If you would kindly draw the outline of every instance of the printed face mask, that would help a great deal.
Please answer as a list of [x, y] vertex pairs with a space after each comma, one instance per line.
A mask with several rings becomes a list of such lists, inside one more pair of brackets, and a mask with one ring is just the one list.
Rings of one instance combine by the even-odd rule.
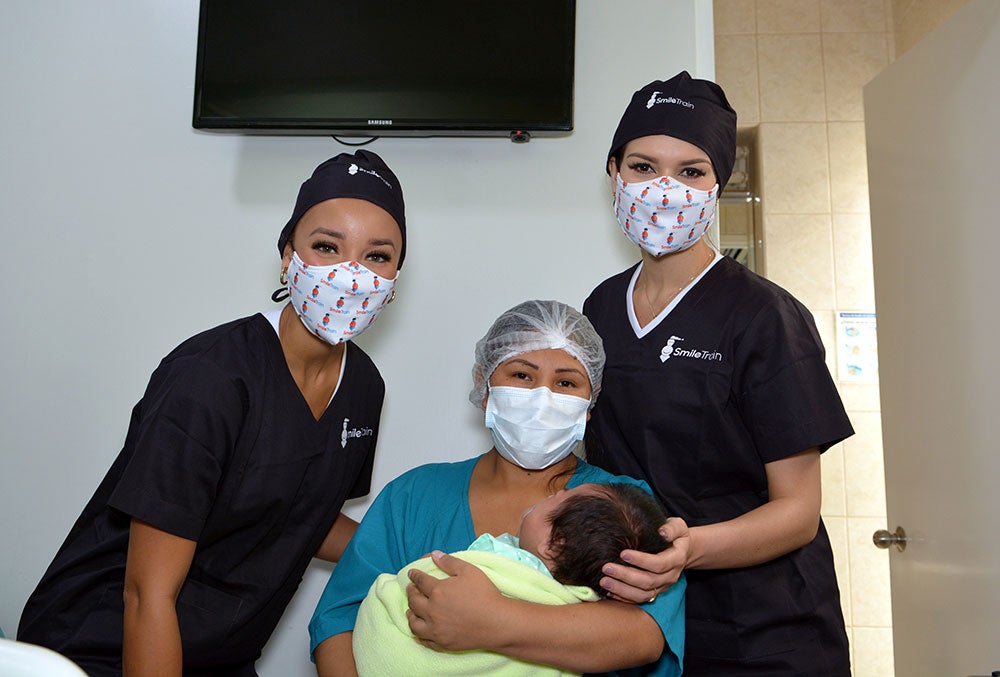
[[654, 256], [685, 250], [703, 236], [712, 222], [716, 210], [718, 184], [707, 192], [692, 188], [670, 177], [663, 177], [639, 183], [625, 183], [619, 173], [616, 178], [615, 216], [626, 236], [634, 243]]
[[525, 469], [536, 470], [545, 468], [568, 456], [577, 443], [583, 438], [590, 401], [581, 397], [552, 393], [546, 386], [531, 389], [505, 386], [490, 387], [486, 410], [485, 424], [490, 430], [497, 451], [506, 459]]
[[288, 272], [288, 290], [292, 304], [301, 321], [310, 332], [332, 345], [354, 338], [371, 325], [390, 299], [396, 280], [380, 277], [357, 262], [346, 262], [329, 266], [310, 266], [302, 262], [297, 253], [293, 253]]

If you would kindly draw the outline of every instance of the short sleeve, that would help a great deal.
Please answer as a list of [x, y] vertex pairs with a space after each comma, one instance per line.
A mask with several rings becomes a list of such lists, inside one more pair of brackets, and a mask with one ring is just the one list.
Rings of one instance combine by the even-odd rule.
[[109, 499], [110, 507], [182, 538], [197, 540], [215, 501], [221, 479], [245, 416], [245, 393], [213, 365], [206, 365], [203, 360], [180, 358], [157, 368], [140, 403], [134, 411], [126, 444], [127, 464]]
[[854, 433], [825, 361], [825, 352], [814, 323], [807, 310], [791, 297], [787, 296], [761, 310], [747, 328], [739, 346], [738, 394], [741, 414], [764, 463], [775, 461], [812, 447], [818, 447], [823, 451]]

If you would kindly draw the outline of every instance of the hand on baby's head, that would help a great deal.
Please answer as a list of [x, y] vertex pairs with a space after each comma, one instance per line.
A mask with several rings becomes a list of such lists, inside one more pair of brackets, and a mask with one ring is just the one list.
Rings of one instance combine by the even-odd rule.
[[569, 585], [586, 585], [606, 597], [606, 592], [600, 586], [603, 566], [609, 562], [625, 563], [620, 558], [621, 551], [628, 549], [654, 553], [662, 551], [669, 545], [659, 533], [659, 528], [666, 519], [664, 511], [654, 497], [635, 485], [616, 483], [599, 485], [581, 485], [592, 489], [567, 496], [548, 515], [548, 540], [542, 548], [547, 556], [543, 558], [556, 580]]

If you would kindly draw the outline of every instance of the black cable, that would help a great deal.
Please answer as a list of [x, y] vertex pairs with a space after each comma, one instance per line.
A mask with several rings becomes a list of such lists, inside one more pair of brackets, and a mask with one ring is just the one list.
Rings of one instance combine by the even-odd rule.
[[331, 139], [332, 138], [343, 145], [350, 146], [360, 146], [367, 145], [380, 137], [373, 136], [364, 141], [356, 143], [351, 143], [347, 142], [335, 135], [331, 135]]

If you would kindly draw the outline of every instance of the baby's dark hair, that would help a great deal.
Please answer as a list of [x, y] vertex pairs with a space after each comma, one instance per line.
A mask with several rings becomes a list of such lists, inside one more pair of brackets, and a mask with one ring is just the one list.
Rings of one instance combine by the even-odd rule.
[[619, 555], [626, 548], [655, 554], [670, 545], [657, 531], [666, 519], [665, 512], [656, 499], [639, 487], [631, 484], [614, 483], [599, 485], [600, 492], [571, 496], [555, 509], [550, 517], [550, 556], [553, 562], [550, 568], [553, 577], [562, 584], [588, 586], [605, 598], [608, 593], [600, 587], [603, 565], [609, 561], [624, 564]]

